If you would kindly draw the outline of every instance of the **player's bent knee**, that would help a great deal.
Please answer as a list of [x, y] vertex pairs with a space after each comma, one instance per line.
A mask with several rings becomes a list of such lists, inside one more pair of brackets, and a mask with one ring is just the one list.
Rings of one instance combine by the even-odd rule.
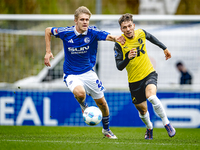
[[146, 97], [147, 99], [152, 96], [155, 95], [156, 95], [156, 90], [157, 92], [156, 87], [154, 84], [149, 84], [146, 88], [146, 93], [145, 91]]
[[74, 96], [79, 102], [83, 102], [85, 100], [86, 96], [85, 92], [78, 92], [80, 93], [75, 93]]
[[86, 97], [86, 94], [84, 88], [80, 86], [76, 86], [78, 87], [74, 88], [73, 93], [75, 98], [80, 102], [84, 101]]
[[147, 112], [147, 110], [141, 110], [139, 112], [141, 115], [145, 115]]

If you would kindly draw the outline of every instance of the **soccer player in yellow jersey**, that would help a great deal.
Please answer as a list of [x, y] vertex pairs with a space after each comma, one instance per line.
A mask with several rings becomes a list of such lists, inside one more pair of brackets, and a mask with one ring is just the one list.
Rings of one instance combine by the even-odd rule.
[[154, 111], [159, 115], [170, 137], [174, 136], [176, 132], [172, 125], [170, 123], [168, 119], [162, 104], [156, 95], [157, 91], [157, 74], [148, 56], [146, 46], [146, 39], [152, 43], [162, 48], [166, 58], [166, 60], [171, 58], [171, 54], [167, 47], [159, 41], [159, 40], [149, 33], [142, 29], [135, 30], [135, 24], [133, 23], [132, 14], [125, 14], [120, 17], [119, 22], [120, 28], [123, 33], [123, 35], [126, 40], [124, 46], [117, 42], [114, 47], [115, 53], [116, 66], [120, 70], [126, 68], [128, 75], [129, 89], [131, 93], [132, 101], [135, 106], [139, 112], [139, 116], [145, 124], [147, 128], [145, 135], [145, 139], [153, 139], [153, 125], [150, 120], [149, 113], [147, 109], [147, 103], [146, 98], [152, 103]]

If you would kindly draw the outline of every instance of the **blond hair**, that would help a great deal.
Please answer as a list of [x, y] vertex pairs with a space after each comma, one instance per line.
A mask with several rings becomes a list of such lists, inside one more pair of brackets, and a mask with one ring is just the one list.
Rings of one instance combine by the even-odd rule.
[[92, 14], [88, 8], [84, 6], [82, 6], [76, 9], [74, 14], [74, 18], [77, 19], [80, 14], [83, 13], [90, 15], [88, 16], [91, 17], [91, 13]]
[[118, 21], [119, 25], [121, 26], [122, 23], [128, 21], [132, 21], [133, 23], [133, 19], [131, 14], [127, 13], [123, 15], [122, 15]]

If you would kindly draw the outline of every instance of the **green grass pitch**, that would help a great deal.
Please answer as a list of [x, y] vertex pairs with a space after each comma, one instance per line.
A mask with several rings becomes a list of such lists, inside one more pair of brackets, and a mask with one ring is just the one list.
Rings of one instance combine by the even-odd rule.
[[131, 149], [138, 150], [159, 150], [166, 149], [173, 150], [171, 149], [180, 150], [195, 150], [200, 149], [200, 129], [178, 128], [176, 129], [177, 133], [174, 138], [170, 138], [164, 128], [154, 128], [154, 140], [144, 140], [145, 128], [117, 127], [111, 127], [111, 129], [118, 138], [117, 140], [103, 138], [103, 134], [101, 132], [102, 128], [98, 127], [57, 127], [35, 126], [0, 126], [0, 150], [63, 150], [106, 150], [104, 149], [113, 150], [127, 150]]

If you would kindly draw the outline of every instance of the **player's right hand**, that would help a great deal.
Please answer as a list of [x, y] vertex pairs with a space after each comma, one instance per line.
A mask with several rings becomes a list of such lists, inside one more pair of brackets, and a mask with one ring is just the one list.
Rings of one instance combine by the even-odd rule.
[[48, 67], [52, 66], [51, 65], [50, 62], [50, 58], [53, 58], [54, 59], [53, 55], [50, 51], [50, 53], [47, 52], [45, 55], [44, 60], [44, 64]]
[[137, 52], [136, 48], [132, 48], [134, 49], [131, 49], [128, 55], [128, 58], [131, 59], [135, 58], [137, 56]]

